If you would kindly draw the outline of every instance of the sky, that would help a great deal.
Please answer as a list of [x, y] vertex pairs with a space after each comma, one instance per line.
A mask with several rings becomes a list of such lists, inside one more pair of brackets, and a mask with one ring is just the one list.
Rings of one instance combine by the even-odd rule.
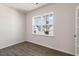
[[[41, 17], [37, 18], [36, 18], [32, 20], [32, 24], [33, 26], [38, 25], [45, 25], [46, 23], [46, 22], [45, 18]], [[54, 17], [52, 16], [48, 16], [47, 19], [48, 22], [49, 20], [49, 24], [53, 24], [54, 22]]]

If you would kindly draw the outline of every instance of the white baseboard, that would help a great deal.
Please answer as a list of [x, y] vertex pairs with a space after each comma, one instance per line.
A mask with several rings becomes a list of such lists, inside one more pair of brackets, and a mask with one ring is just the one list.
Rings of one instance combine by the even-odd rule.
[[[74, 55], [76, 54], [68, 51], [66, 51], [62, 50], [58, 48], [56, 48], [52, 47], [54, 48], [44, 45], [31, 41], [27, 41], [27, 42], [31, 42], [35, 44], [37, 44], [43, 46], [56, 50], [66, 53], [73, 55]], [[18, 44], [22, 42], [25, 42], [23, 41], [19, 41], [21, 42], [13, 43], [11, 44], [6, 46], [0, 47], [0, 49], [2, 49], [13, 45]]]
[[0, 49], [2, 49], [13, 45], [18, 44], [23, 42], [25, 41], [19, 41], [15, 43], [14, 43], [4, 46], [0, 47]]
[[[68, 51], [60, 50], [62, 49], [54, 48], [54, 47], [50, 49], [54, 49], [62, 52], [67, 53], [72, 55], [76, 55], [73, 53]], [[50, 47], [49, 47], [50, 48]]]
[[47, 47], [51, 49], [52, 49], [62, 52], [67, 53], [73, 55], [74, 55], [76, 54], [68, 51], [65, 51], [58, 48], [52, 47], [51, 47], [44, 45], [31, 41], [26, 41], [29, 42], [39, 45]]

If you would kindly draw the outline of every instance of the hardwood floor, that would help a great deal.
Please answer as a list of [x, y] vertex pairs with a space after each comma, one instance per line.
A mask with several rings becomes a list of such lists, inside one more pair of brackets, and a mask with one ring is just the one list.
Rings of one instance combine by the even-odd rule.
[[0, 56], [70, 56], [72, 55], [61, 52], [51, 49], [38, 45], [28, 42], [22, 42], [24, 43], [17, 44], [3, 49], [0, 49]]

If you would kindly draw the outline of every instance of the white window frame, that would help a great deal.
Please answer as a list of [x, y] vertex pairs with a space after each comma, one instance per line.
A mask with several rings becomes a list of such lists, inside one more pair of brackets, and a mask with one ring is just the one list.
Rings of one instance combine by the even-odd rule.
[[[52, 14], [54, 17], [54, 12], [48, 12], [50, 13], [45, 13], [41, 15], [35, 16], [32, 17], [32, 19], [33, 21], [33, 18], [38, 17], [42, 17], [46, 15]], [[53, 36], [55, 36], [55, 28], [54, 23], [55, 25], [54, 21], [55, 23], [55, 18], [52, 19], [54, 19], [53, 24], [53, 28], [54, 28], [52, 37]], [[32, 33], [32, 35], [38, 35], [45, 36], [49, 36], [51, 35], [47, 35], [37, 34]]]

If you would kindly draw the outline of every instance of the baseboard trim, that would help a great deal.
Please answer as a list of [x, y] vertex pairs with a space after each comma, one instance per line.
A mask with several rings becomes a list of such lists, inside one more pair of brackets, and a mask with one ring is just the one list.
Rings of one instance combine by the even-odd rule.
[[61, 50], [57, 48], [52, 48], [54, 49], [61, 52], [69, 54], [73, 56], [76, 56], [74, 54], [68, 51]]
[[4, 47], [1, 47], [0, 49], [6, 48], [11, 46], [14, 45], [24, 42], [27, 42], [35, 44], [41, 46], [51, 49], [64, 53], [68, 54], [72, 56], [76, 56], [74, 54], [68, 51], [61, 50], [57, 48], [52, 47], [54, 48], [50, 47], [40, 44], [30, 41], [21, 41], [23, 42], [19, 42], [8, 45]]
[[27, 42], [32, 43], [38, 45], [51, 49], [56, 50], [60, 52], [65, 53], [70, 55], [75, 56], [74, 53], [72, 53], [68, 51], [61, 50], [57, 48], [52, 47], [54, 48], [50, 47], [40, 44], [30, 41], [24, 41]]
[[2, 49], [15, 45], [26, 41], [20, 41], [22, 42], [13, 43], [9, 45], [2, 47], [0, 47], [0, 49]]

